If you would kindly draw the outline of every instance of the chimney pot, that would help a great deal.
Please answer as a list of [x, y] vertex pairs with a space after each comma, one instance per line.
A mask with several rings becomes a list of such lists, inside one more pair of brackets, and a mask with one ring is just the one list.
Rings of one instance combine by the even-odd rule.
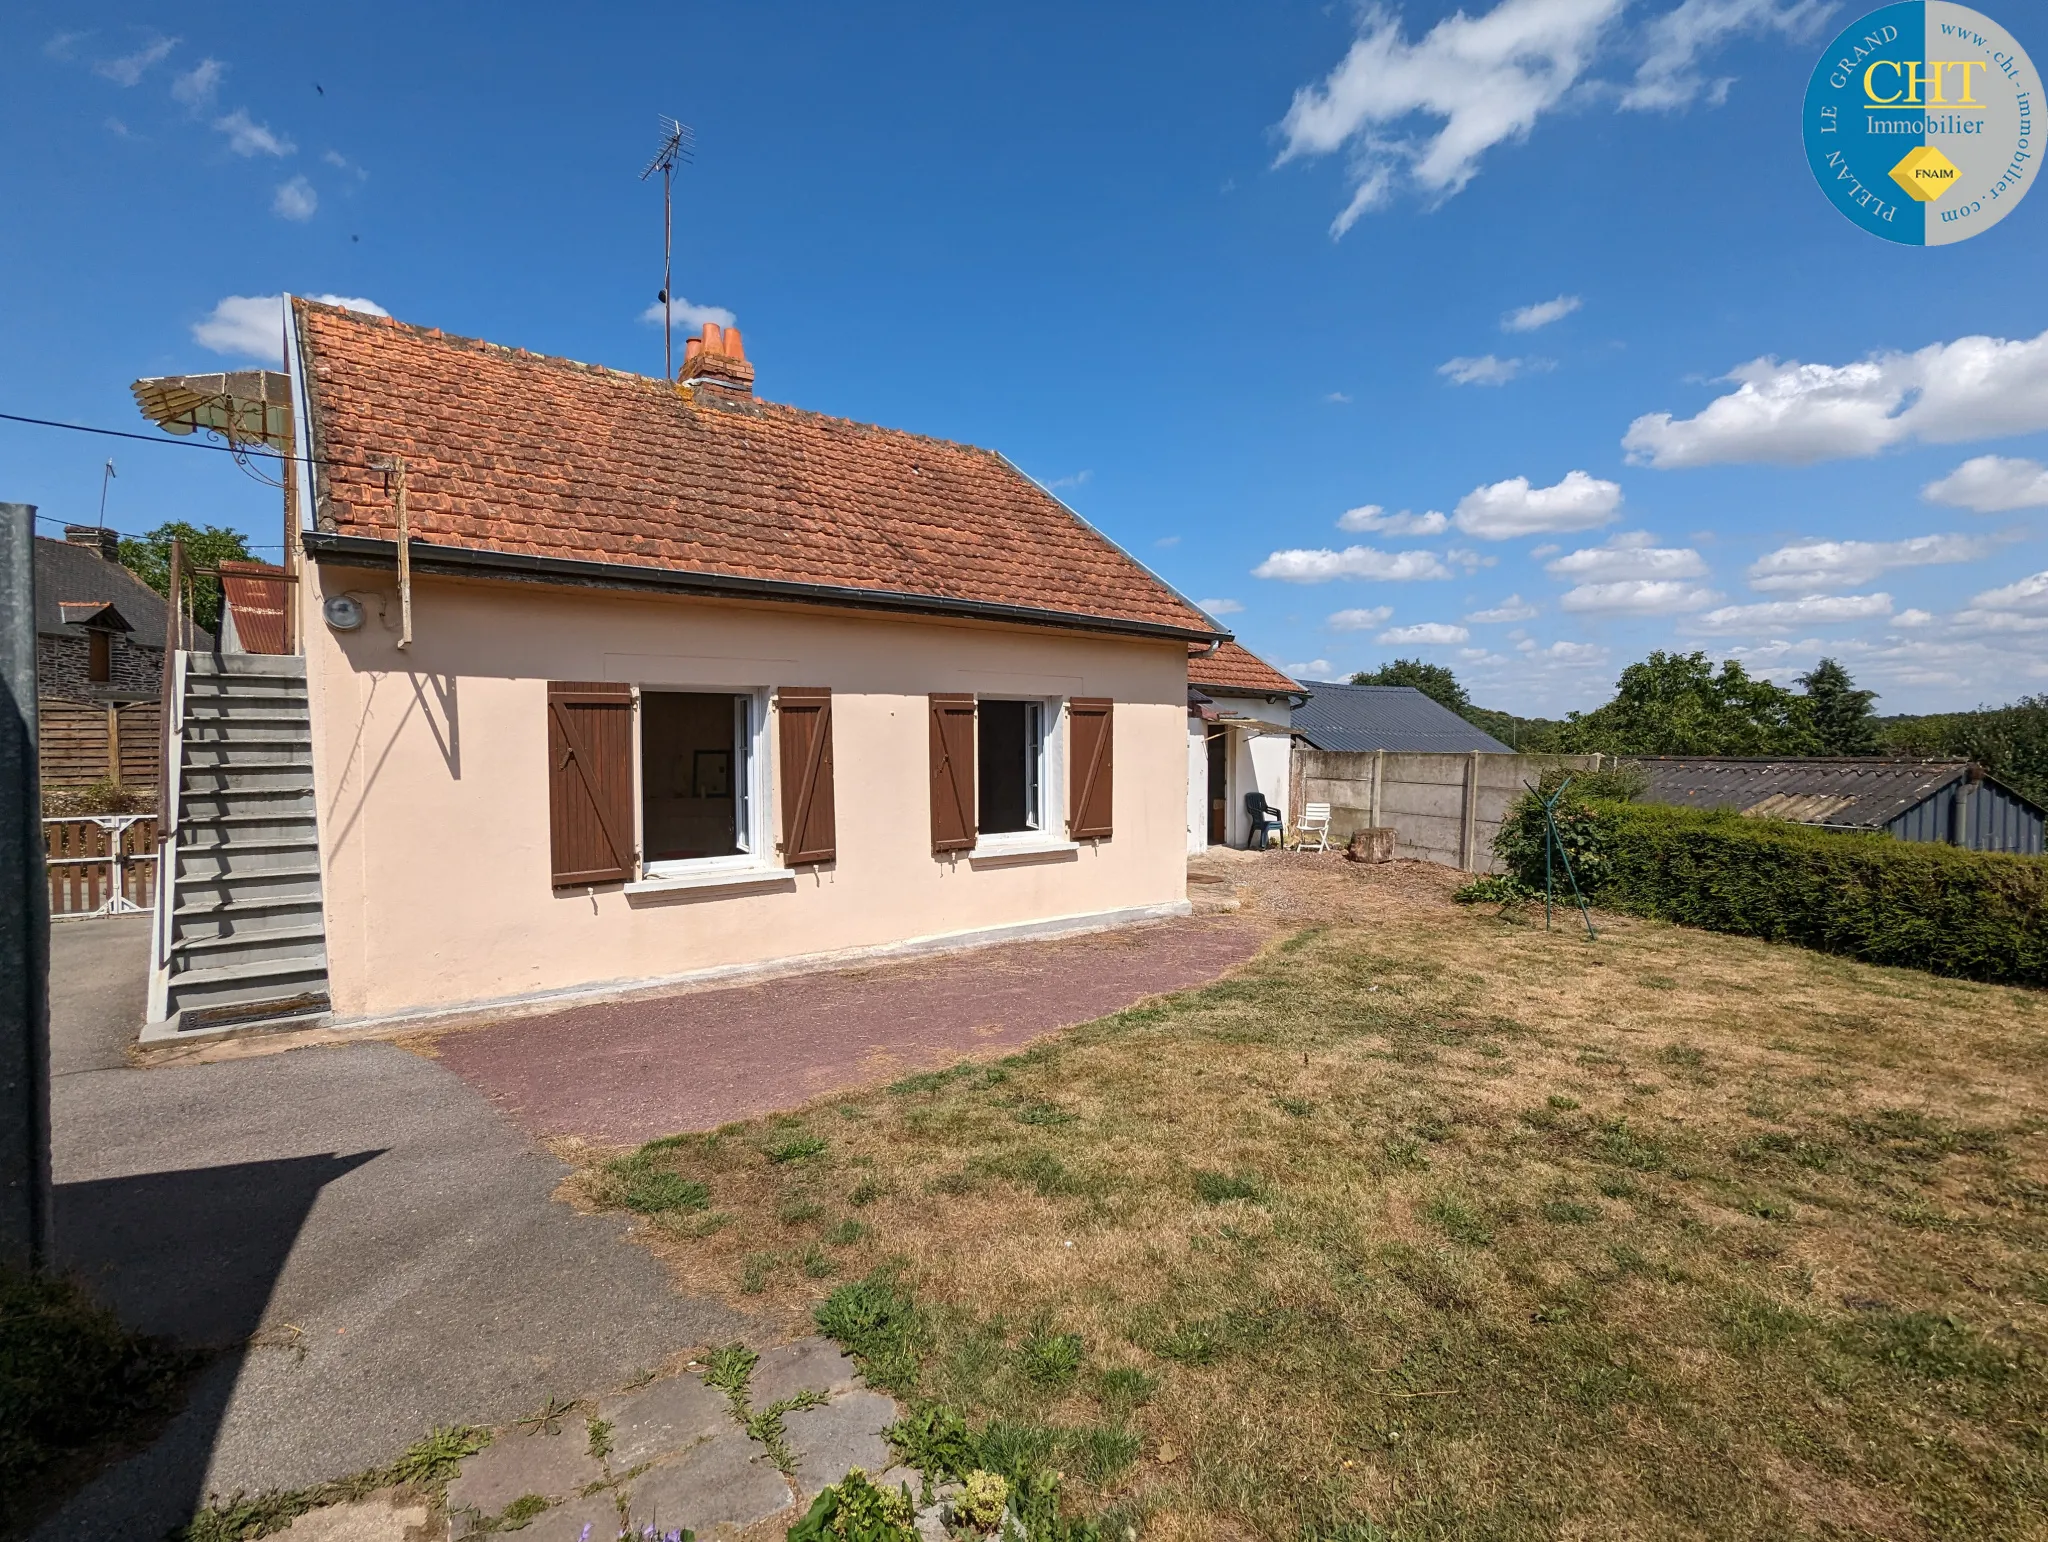
[[690, 337], [685, 344], [685, 364], [696, 357], [703, 350], [703, 340], [698, 337]]
[[82, 546], [93, 550], [103, 559], [109, 562], [118, 562], [118, 532], [98, 526], [65, 525], [65, 538], [67, 543]]
[[740, 330], [736, 326], [726, 328], [724, 334], [724, 346], [722, 351], [731, 358], [744, 360], [745, 356]]
[[704, 352], [714, 354], [723, 352], [723, 334], [721, 326], [714, 322], [706, 322], [702, 329], [702, 346]]

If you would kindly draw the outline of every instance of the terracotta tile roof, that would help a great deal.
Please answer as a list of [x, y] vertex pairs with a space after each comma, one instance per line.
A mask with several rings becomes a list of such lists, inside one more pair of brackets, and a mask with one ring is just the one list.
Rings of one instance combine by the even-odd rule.
[[1205, 645], [1189, 644], [1188, 684], [1199, 688], [1260, 694], [1303, 693], [1298, 684], [1237, 643], [1225, 642], [1215, 653], [1204, 656]]
[[318, 470], [320, 528], [342, 535], [394, 539], [393, 498], [373, 460], [396, 453], [406, 459], [408, 522], [417, 540], [440, 546], [1013, 606], [1215, 636], [1210, 620], [994, 452], [707, 389], [686, 393], [663, 381], [516, 350], [295, 300]]

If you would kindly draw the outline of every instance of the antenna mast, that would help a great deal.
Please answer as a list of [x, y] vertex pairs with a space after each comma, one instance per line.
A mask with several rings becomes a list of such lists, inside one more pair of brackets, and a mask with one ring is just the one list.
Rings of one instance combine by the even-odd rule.
[[692, 159], [694, 144], [693, 129], [665, 115], [659, 120], [663, 137], [660, 148], [641, 173], [640, 180], [644, 182], [658, 170], [662, 175], [664, 196], [664, 279], [659, 297], [663, 306], [665, 361], [665, 378], [673, 382], [672, 331], [672, 178], [676, 164]]

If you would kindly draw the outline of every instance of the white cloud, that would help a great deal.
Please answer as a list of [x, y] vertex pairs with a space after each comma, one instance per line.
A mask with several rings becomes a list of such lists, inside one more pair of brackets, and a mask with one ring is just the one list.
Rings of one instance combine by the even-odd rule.
[[[714, 323], [723, 328], [736, 325], [736, 314], [729, 309], [719, 306], [694, 304], [681, 296], [674, 296], [670, 305], [675, 331], [699, 334], [706, 323]], [[643, 310], [639, 319], [644, 323], [659, 325], [663, 321], [664, 305], [657, 300]]]
[[1542, 372], [1555, 368], [1555, 361], [1542, 358], [1500, 358], [1490, 353], [1475, 357], [1456, 357], [1439, 366], [1436, 372], [1458, 385], [1479, 385], [1498, 386], [1506, 384], [1525, 371]]
[[1747, 576], [1753, 589], [1814, 592], [1860, 586], [1890, 569], [1967, 562], [1988, 554], [1995, 545], [1991, 539], [1954, 534], [1935, 534], [1888, 542], [1813, 540], [1797, 542], [1766, 554], [1750, 566]]
[[1570, 664], [1595, 664], [1606, 657], [1607, 650], [1599, 645], [1558, 640], [1545, 647], [1526, 637], [1517, 643], [1517, 650], [1532, 659], [1548, 659]]
[[70, 31], [53, 34], [45, 43], [42, 50], [46, 57], [56, 60], [67, 61], [74, 57], [77, 45], [92, 35], [86, 31]]
[[1739, 366], [1723, 379], [1737, 386], [1687, 420], [1664, 411], [1635, 418], [1622, 442], [1631, 462], [1669, 469], [1724, 463], [1807, 464], [1833, 458], [1870, 456], [1908, 441], [1952, 443], [2048, 430], [2048, 330], [2032, 339], [2015, 341], [1976, 334], [1909, 353], [1881, 352], [1846, 365], [1805, 364], [1763, 357]]
[[1504, 331], [1518, 333], [1534, 331], [1558, 321], [1580, 309], [1583, 302], [1577, 295], [1560, 295], [1554, 299], [1523, 306], [1507, 313], [1502, 317], [1501, 326]]
[[1326, 620], [1326, 626], [1335, 631], [1366, 631], [1385, 622], [1392, 614], [1392, 607], [1379, 607], [1345, 609], [1331, 614]]
[[130, 88], [138, 84], [145, 74], [173, 51], [179, 40], [158, 35], [131, 54], [98, 62], [93, 65], [94, 73], [124, 88]]
[[299, 175], [278, 186], [275, 191], [272, 208], [279, 217], [298, 222], [310, 220], [318, 209], [318, 194], [304, 175]]
[[1379, 505], [1366, 505], [1344, 512], [1336, 522], [1339, 529], [1352, 533], [1380, 532], [1399, 535], [1426, 536], [1439, 534], [1448, 528], [1449, 520], [1442, 512], [1432, 510], [1417, 515], [1406, 509], [1390, 515]]
[[1713, 106], [1722, 104], [1732, 81], [1727, 77], [1708, 80], [1698, 70], [1700, 56], [1736, 32], [1777, 30], [1794, 39], [1807, 35], [1835, 9], [1832, 0], [1688, 0], [1646, 24], [1645, 36], [1649, 48], [1632, 85], [1621, 95], [1620, 106], [1633, 109], [1666, 110], [1685, 106], [1704, 96]]
[[1466, 621], [1477, 624], [1497, 624], [1523, 621], [1532, 619], [1539, 614], [1539, 607], [1523, 601], [1519, 594], [1511, 594], [1498, 605], [1469, 613], [1462, 618]]
[[1973, 609], [1992, 611], [2012, 611], [2030, 614], [2048, 615], [2048, 570], [2005, 586], [1985, 591], [1973, 597], [1970, 604]]
[[228, 148], [237, 155], [252, 157], [260, 154], [281, 157], [295, 153], [296, 145], [288, 139], [275, 134], [265, 125], [256, 123], [245, 109], [238, 108], [214, 122], [213, 126], [228, 137]]
[[1353, 400], [1353, 396], [1341, 391], [1331, 391], [1324, 396], [1324, 401], [1335, 404], [1348, 404]]
[[[1049, 491], [1083, 487], [1092, 480], [1092, 469], [1085, 468], [1076, 473], [1054, 479], [1044, 484]], [[729, 325], [732, 323], [722, 323], [722, 325]]]
[[[276, 363], [282, 358], [282, 295], [242, 296], [224, 297], [207, 317], [192, 326], [192, 338], [201, 346], [218, 353]], [[325, 294], [308, 296], [317, 302], [378, 316], [390, 314], [381, 306], [369, 299]]]
[[1534, 489], [1525, 475], [1475, 489], [1459, 502], [1453, 519], [1460, 530], [1482, 539], [1503, 540], [1534, 534], [1592, 529], [1611, 522], [1623, 499], [1617, 483], [1595, 478], [1582, 470], [1572, 470], [1555, 486]]
[[1467, 642], [1470, 635], [1466, 627], [1445, 623], [1430, 622], [1389, 629], [1380, 633], [1375, 641], [1384, 645], [1411, 645], [1445, 646]]
[[1895, 625], [1907, 627], [1922, 627], [1930, 624], [1937, 619], [1931, 612], [1916, 608], [1910, 608], [1896, 614], [1892, 619]]
[[1719, 607], [1698, 617], [1696, 625], [1712, 631], [1745, 632], [1884, 618], [1892, 614], [1892, 596], [1882, 592], [1864, 595], [1809, 595], [1798, 599]]
[[1629, 579], [1680, 579], [1706, 576], [1707, 568], [1699, 553], [1691, 548], [1658, 547], [1647, 531], [1618, 533], [1600, 547], [1583, 548], [1547, 562], [1545, 570], [1553, 575], [1591, 581]]
[[1153, 544], [1155, 548], [1164, 549], [1170, 549], [1178, 546], [1182, 540], [1182, 536], [1178, 534], [1173, 534], [1154, 539]]
[[1196, 600], [1197, 607], [1212, 617], [1218, 617], [1244, 613], [1246, 608], [1242, 602], [1228, 598], [1212, 598]]
[[1462, 568], [1469, 574], [1498, 565], [1498, 556], [1484, 554], [1468, 548], [1452, 547], [1446, 550], [1445, 556], [1448, 561]]
[[2030, 459], [1983, 455], [1965, 461], [1949, 474], [1923, 486], [1922, 498], [1986, 514], [2048, 505], [2048, 467]]
[[[1279, 161], [1329, 154], [1349, 147], [1353, 196], [1330, 228], [1340, 236], [1365, 212], [1390, 200], [1399, 184], [1410, 184], [1434, 203], [1452, 197], [1469, 183], [1487, 149], [1526, 137], [1540, 116], [1558, 105], [1585, 72], [1605, 31], [1619, 16], [1627, 0], [1505, 0], [1478, 18], [1456, 12], [1410, 43], [1398, 15], [1381, 5], [1368, 3], [1359, 13], [1357, 39], [1322, 83], [1298, 89], [1280, 127], [1286, 139]], [[1435, 121], [1417, 132], [1404, 128], [1416, 116]]]
[[1665, 615], [1705, 609], [1723, 597], [1709, 588], [1675, 580], [1628, 579], [1615, 581], [1582, 584], [1566, 592], [1560, 603], [1565, 610], [1579, 613], [1645, 615]]
[[1335, 668], [1328, 659], [1318, 658], [1311, 660], [1287, 664], [1284, 672], [1299, 681], [1306, 679], [1321, 679], [1331, 674]]
[[1354, 545], [1339, 551], [1328, 549], [1292, 549], [1274, 552], [1253, 570], [1254, 577], [1300, 583], [1319, 583], [1341, 578], [1360, 578], [1394, 581], [1449, 579], [1454, 574], [1435, 553], [1419, 550], [1391, 553], [1363, 545]]
[[171, 95], [177, 101], [196, 111], [212, 105], [227, 68], [217, 59], [205, 57], [191, 70], [175, 77], [171, 87]]

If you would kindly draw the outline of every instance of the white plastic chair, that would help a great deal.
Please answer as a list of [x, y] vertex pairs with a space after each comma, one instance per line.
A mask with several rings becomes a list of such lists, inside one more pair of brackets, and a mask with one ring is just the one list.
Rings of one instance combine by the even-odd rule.
[[1295, 849], [1324, 851], [1328, 849], [1331, 815], [1331, 804], [1311, 802], [1305, 805], [1304, 813], [1295, 830]]

